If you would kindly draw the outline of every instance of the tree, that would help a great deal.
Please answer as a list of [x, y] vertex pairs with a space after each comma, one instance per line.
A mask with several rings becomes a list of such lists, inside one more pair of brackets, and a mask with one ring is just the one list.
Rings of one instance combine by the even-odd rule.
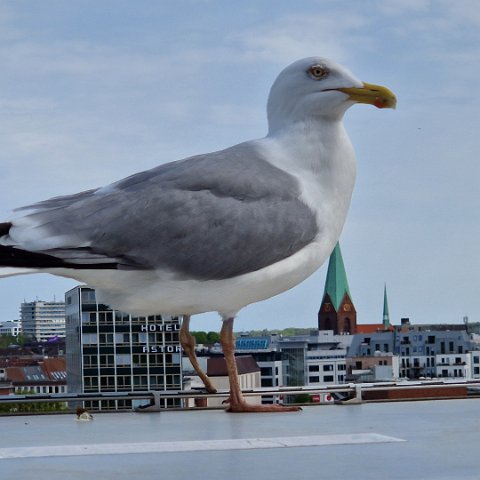
[[0, 348], [7, 348], [11, 345], [18, 345], [23, 346], [26, 342], [28, 340], [26, 336], [24, 334], [20, 334], [16, 337], [10, 334], [4, 334], [0, 335]]
[[220, 338], [220, 336], [218, 332], [210, 331], [207, 334], [207, 343], [209, 344], [213, 344], [219, 342]]
[[196, 332], [191, 332], [192, 335], [196, 340], [197, 345], [202, 344], [206, 344], [208, 343], [207, 334], [206, 332], [200, 331], [194, 331]]

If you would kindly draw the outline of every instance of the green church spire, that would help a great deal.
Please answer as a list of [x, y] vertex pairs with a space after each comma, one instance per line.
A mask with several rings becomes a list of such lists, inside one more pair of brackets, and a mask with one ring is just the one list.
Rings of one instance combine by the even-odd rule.
[[386, 284], [384, 286], [384, 294], [383, 313], [383, 326], [387, 329], [390, 325], [389, 314], [388, 301], [387, 297]]
[[325, 285], [325, 289], [323, 299], [328, 294], [336, 311], [338, 311], [346, 292], [351, 300], [351, 298], [346, 273], [342, 256], [339, 243], [338, 242], [330, 256]]

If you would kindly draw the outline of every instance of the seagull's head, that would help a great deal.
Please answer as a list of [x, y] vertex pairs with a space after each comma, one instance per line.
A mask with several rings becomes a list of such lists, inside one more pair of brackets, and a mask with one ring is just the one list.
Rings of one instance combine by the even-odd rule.
[[267, 109], [270, 133], [292, 124], [316, 119], [339, 120], [348, 108], [355, 103], [364, 103], [373, 105], [379, 108], [396, 108], [396, 97], [390, 90], [385, 87], [362, 82], [353, 75], [349, 70], [330, 60], [319, 57], [310, 57], [295, 62], [284, 69], [279, 75], [272, 86], [268, 100]]

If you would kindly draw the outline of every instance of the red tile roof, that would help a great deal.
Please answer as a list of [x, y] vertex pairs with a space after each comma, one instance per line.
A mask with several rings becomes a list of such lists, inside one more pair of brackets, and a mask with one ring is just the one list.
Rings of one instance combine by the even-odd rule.
[[391, 331], [395, 328], [392, 326], [386, 327], [381, 323], [378, 324], [357, 324], [356, 329], [356, 333], [364, 334], [375, 333], [379, 331]]

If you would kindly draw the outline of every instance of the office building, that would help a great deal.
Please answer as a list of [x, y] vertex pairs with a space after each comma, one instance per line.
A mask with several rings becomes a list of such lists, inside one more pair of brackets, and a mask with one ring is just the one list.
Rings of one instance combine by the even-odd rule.
[[[68, 388], [70, 393], [105, 392], [126, 392], [168, 390], [178, 390], [182, 388], [181, 348], [179, 342], [180, 321], [177, 317], [158, 315], [146, 317], [136, 317], [117, 311], [97, 302], [94, 289], [79, 285], [66, 293], [66, 349]], [[131, 400], [111, 400], [86, 403], [86, 408], [97, 409], [130, 409], [136, 405]], [[164, 400], [163, 407], [179, 406], [179, 399]]]
[[38, 300], [31, 302], [26, 302], [22, 303], [20, 308], [22, 328], [24, 334], [33, 338], [39, 342], [45, 342], [56, 337], [65, 337], [65, 303], [54, 301], [50, 302]]

